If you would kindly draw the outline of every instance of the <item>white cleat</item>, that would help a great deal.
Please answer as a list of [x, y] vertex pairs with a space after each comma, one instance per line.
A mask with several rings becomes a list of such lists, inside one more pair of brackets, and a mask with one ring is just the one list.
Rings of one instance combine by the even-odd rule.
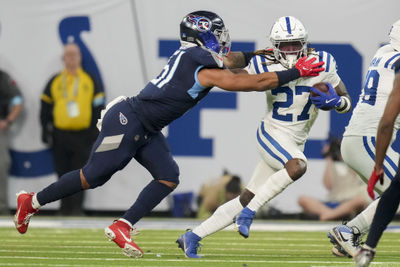
[[[351, 257], [355, 256], [359, 250], [361, 240], [361, 236], [359, 231], [356, 227], [352, 227], [352, 228], [342, 224], [333, 228], [329, 231], [328, 236], [330, 240], [334, 245], [334, 249], [331, 251], [337, 256], [341, 256], [340, 254]], [[339, 253], [334, 253], [337, 251]]]

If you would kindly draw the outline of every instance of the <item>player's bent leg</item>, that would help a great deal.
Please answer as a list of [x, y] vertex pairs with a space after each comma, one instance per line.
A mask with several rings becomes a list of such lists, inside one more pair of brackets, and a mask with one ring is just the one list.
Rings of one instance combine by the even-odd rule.
[[236, 223], [236, 229], [243, 237], [247, 238], [249, 235], [250, 227], [257, 211], [262, 206], [285, 189], [289, 185], [299, 178], [305, 173], [306, 169], [306, 161], [302, 159], [298, 158], [294, 158], [285, 163], [285, 168], [278, 171], [274, 174], [270, 176], [267, 180], [260, 188], [257, 192], [255, 196], [250, 202], [242, 211], [237, 218]]
[[[242, 195], [231, 200], [218, 207], [217, 209], [209, 218], [193, 229], [193, 233], [200, 238], [198, 241], [196, 238], [192, 239], [194, 243], [195, 244], [191, 245], [197, 247], [196, 243], [197, 243], [203, 238], [216, 232], [223, 229], [229, 225], [233, 223], [234, 218], [243, 208], [243, 207], [239, 199], [244, 195], [246, 195], [242, 198], [248, 198], [248, 194], [247, 194], [245, 189], [245, 191]], [[189, 254], [194, 255], [193, 249]], [[252, 194], [248, 189], [247, 191]]]
[[105, 235], [110, 241], [114, 241], [122, 250], [125, 255], [129, 257], [138, 258], [143, 256], [143, 252], [131, 238], [131, 231], [134, 231], [132, 225], [127, 221], [123, 219], [118, 219], [120, 220], [115, 220], [113, 224], [105, 228]]
[[84, 190], [81, 178], [80, 170], [76, 170], [67, 173], [62, 176], [58, 180], [42, 190], [36, 194], [32, 193], [29, 194], [24, 191], [17, 193], [17, 209], [16, 213], [14, 217], [14, 222], [18, 231], [21, 233], [25, 233], [27, 231], [30, 220], [33, 215], [37, 213], [39, 208], [43, 205], [60, 199], [71, 195]]
[[[362, 180], [366, 183], [368, 183], [368, 179], [372, 171], [374, 165], [375, 149], [375, 137], [371, 136], [345, 136], [342, 141], [341, 146], [341, 154], [346, 164], [359, 174]], [[379, 201], [379, 199], [376, 199], [346, 225], [351, 228], [357, 228], [359, 232], [363, 235], [368, 231], [373, 219], [374, 214]], [[391, 177], [394, 177], [397, 167], [393, 162], [398, 162], [399, 154], [396, 152], [389, 146], [384, 162], [385, 174], [385, 179], [387, 179], [383, 185], [377, 184], [377, 191], [380, 192], [386, 190], [390, 183]], [[341, 242], [336, 241], [333, 237], [331, 233], [333, 229], [327, 234], [334, 246], [334, 249], [341, 251], [348, 254], [345, 248], [341, 248]], [[358, 246], [353, 246], [351, 242], [345, 242], [348, 251], [352, 251], [353, 255], [358, 248]], [[355, 236], [350, 239], [355, 240], [361, 236], [359, 236]], [[357, 153], [357, 157], [353, 156]]]

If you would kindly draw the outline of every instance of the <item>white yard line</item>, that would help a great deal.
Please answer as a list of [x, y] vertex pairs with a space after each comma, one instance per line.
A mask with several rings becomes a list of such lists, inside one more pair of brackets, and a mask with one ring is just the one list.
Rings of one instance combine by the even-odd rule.
[[[30, 227], [38, 228], [73, 228], [84, 229], [88, 228], [93, 229], [100, 229], [106, 227], [112, 223], [113, 218], [95, 218], [91, 217], [73, 218], [47, 217], [43, 218], [38, 217], [31, 219]], [[324, 222], [312, 221], [306, 222], [302, 221], [294, 222], [277, 221], [257, 220], [252, 224], [252, 231], [318, 231], [325, 232], [329, 231], [332, 227], [336, 226], [340, 222]], [[184, 230], [188, 228], [193, 228], [202, 222], [198, 220], [182, 219], [170, 218], [172, 219], [148, 219], [144, 218], [135, 225], [139, 229], [157, 229], [180, 230]], [[0, 217], [0, 227], [15, 227], [11, 217]], [[390, 232], [400, 232], [400, 224], [391, 224], [386, 231]], [[233, 226], [228, 226], [225, 230], [233, 230]]]

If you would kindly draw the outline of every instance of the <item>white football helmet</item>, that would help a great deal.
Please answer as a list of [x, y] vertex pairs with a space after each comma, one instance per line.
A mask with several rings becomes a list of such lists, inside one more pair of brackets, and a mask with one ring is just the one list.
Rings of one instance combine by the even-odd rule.
[[400, 20], [397, 20], [392, 26], [389, 33], [389, 37], [391, 46], [396, 50], [400, 52]]
[[307, 31], [301, 22], [297, 19], [291, 16], [286, 16], [280, 18], [276, 21], [272, 27], [270, 34], [270, 40], [273, 46], [273, 52], [275, 57], [281, 64], [287, 68], [292, 68], [296, 64], [297, 60], [306, 55], [307, 55], [307, 45], [308, 35]]

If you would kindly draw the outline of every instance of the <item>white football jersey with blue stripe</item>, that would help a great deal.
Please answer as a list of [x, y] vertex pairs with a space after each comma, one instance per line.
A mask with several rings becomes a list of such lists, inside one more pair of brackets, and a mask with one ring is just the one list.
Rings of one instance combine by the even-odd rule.
[[[267, 103], [267, 111], [264, 120], [267, 125], [272, 125], [276, 128], [287, 133], [300, 145], [304, 144], [308, 136], [310, 130], [318, 114], [318, 109], [312, 103], [309, 97], [310, 88], [315, 84], [320, 82], [331, 83], [334, 88], [339, 84], [341, 80], [337, 73], [337, 68], [335, 60], [332, 55], [324, 51], [314, 52], [308, 57], [314, 57], [318, 59], [314, 62], [323, 61], [326, 63], [322, 66], [326, 69], [315, 77], [300, 78], [290, 82], [272, 90], [266, 91]], [[247, 72], [251, 74], [258, 74], [264, 72], [273, 72], [286, 70], [286, 68], [280, 64], [269, 60], [261, 56], [254, 56], [246, 68]]]
[[[386, 45], [378, 49], [370, 64], [359, 100], [353, 112], [350, 122], [345, 131], [344, 136], [374, 136], [376, 135], [379, 122], [382, 116], [389, 96], [393, 87], [393, 84], [395, 73], [399, 71], [400, 67], [400, 52], [395, 50], [390, 45]], [[395, 123], [394, 129], [397, 131], [400, 125], [400, 117], [398, 117]]]

